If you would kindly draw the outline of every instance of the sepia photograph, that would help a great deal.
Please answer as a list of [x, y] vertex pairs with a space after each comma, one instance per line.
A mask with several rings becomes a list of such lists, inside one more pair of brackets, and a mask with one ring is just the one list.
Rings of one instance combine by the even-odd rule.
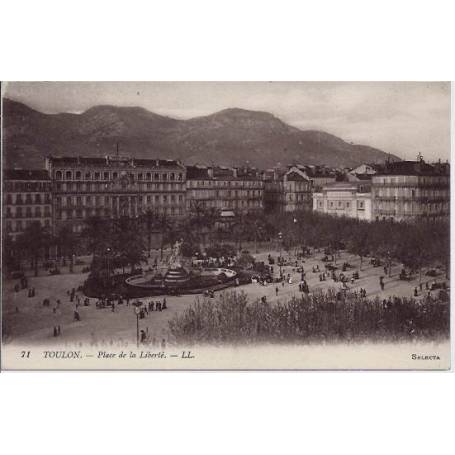
[[8, 370], [136, 370], [450, 370], [450, 131], [451, 83], [445, 82], [167, 82], [2, 82], [2, 307], [1, 368]]

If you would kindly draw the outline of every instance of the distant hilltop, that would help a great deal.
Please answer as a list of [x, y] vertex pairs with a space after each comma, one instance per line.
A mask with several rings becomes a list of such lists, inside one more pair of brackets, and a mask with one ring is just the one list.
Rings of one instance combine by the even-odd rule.
[[5, 167], [43, 168], [45, 155], [66, 155], [98, 157], [116, 153], [118, 144], [121, 154], [141, 158], [177, 159], [187, 164], [238, 166], [248, 165], [264, 169], [271, 167], [296, 163], [334, 167], [353, 167], [363, 163], [379, 163], [387, 160], [401, 160], [397, 157], [368, 146], [349, 143], [331, 134], [314, 130], [301, 130], [285, 123], [270, 113], [231, 108], [207, 116], [181, 120], [159, 115], [138, 107], [95, 106], [80, 114], [65, 113], [57, 114], [45, 114], [32, 109], [21, 103], [8, 99], [3, 99], [3, 146]]

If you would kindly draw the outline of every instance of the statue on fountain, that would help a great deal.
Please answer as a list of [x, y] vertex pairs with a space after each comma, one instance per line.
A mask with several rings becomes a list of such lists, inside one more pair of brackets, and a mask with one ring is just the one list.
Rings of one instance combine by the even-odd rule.
[[169, 258], [168, 263], [168, 270], [166, 274], [164, 279], [164, 283], [167, 287], [174, 288], [178, 288], [183, 286], [189, 279], [189, 275], [187, 271], [183, 268], [182, 263], [181, 249], [182, 241], [176, 241], [172, 249], [172, 252]]
[[168, 265], [169, 269], [174, 269], [181, 268], [182, 266], [181, 250], [181, 246], [183, 242], [177, 240], [172, 248], [172, 252], [169, 258]]

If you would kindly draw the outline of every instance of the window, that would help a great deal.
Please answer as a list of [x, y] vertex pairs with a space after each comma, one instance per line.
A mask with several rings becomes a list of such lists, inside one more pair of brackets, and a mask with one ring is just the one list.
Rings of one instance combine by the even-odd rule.
[[26, 202], [27, 204], [31, 204], [32, 203], [32, 199], [30, 194], [27, 194], [26, 197]]
[[103, 176], [104, 180], [109, 180], [109, 172], [105, 171], [107, 172], [104, 172]]
[[35, 217], [39, 217], [40, 219], [41, 215], [41, 209], [40, 207], [36, 207], [35, 210]]
[[118, 173], [117, 172], [113, 172], [112, 177], [113, 179], [117, 179], [118, 177]]
[[175, 174], [174, 173], [170, 173], [170, 180], [173, 181], [175, 180]]
[[26, 217], [32, 217], [32, 212], [31, 207], [26, 207]]
[[66, 180], [71, 180], [72, 178], [72, 172], [70, 171], [66, 171], [66, 172], [65, 176], [66, 175], [65, 179], [66, 177]]
[[151, 175], [151, 174], [152, 173], [148, 172], [146, 174], [146, 180], [151, 181], [151, 177], [152, 179]]
[[184, 174], [180, 173], [178, 175], [178, 180], [181, 181], [182, 181], [183, 177], [183, 175]]
[[55, 179], [58, 180], [62, 180], [62, 172], [60, 171], [56, 171], [55, 174]]
[[163, 173], [165, 174], [162, 174], [162, 180], [165, 181], [167, 180], [167, 174]]
[[12, 204], [12, 198], [11, 194], [7, 194], [6, 199], [6, 204]]
[[100, 180], [100, 172], [95, 172], [94, 177], [95, 180]]
[[86, 180], [90, 180], [91, 178], [91, 174], [90, 172], [86, 172], [85, 174], [85, 178]]
[[159, 173], [155, 173], [154, 176], [154, 180], [160, 180], [159, 175]]
[[144, 174], [140, 173], [138, 174], [137, 175], [137, 179], [141, 181], [143, 180], [143, 175]]
[[75, 178], [77, 180], [81, 180], [82, 175], [81, 171], [76, 171]]

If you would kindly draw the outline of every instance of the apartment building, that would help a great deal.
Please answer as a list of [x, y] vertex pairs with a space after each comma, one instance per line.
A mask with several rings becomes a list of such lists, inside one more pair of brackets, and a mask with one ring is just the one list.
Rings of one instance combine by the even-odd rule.
[[4, 171], [3, 186], [3, 227], [4, 231], [10, 238], [15, 239], [33, 222], [38, 222], [45, 228], [52, 232], [52, 194], [51, 196], [52, 185], [50, 177], [47, 171], [43, 170], [8, 169]]
[[261, 173], [257, 169], [243, 167], [242, 168], [193, 166], [187, 166], [186, 194], [187, 210], [189, 212], [199, 208], [204, 209], [231, 210], [237, 215], [263, 210], [264, 184]]
[[71, 225], [74, 232], [80, 232], [84, 226], [84, 220], [92, 216], [107, 217], [113, 218], [122, 216], [137, 217], [148, 211], [173, 218], [185, 216], [186, 168], [179, 161], [156, 159], [137, 159], [119, 156], [107, 156], [103, 158], [73, 157], [63, 157], [51, 156], [46, 159], [46, 168], [53, 181], [53, 205], [54, 225], [56, 229], [65, 224]]
[[384, 220], [388, 219], [398, 221], [419, 218], [434, 220], [449, 218], [450, 208], [450, 169], [448, 163], [441, 163], [427, 164], [420, 155], [417, 161], [388, 162], [382, 171], [372, 176], [373, 217], [377, 220]]

